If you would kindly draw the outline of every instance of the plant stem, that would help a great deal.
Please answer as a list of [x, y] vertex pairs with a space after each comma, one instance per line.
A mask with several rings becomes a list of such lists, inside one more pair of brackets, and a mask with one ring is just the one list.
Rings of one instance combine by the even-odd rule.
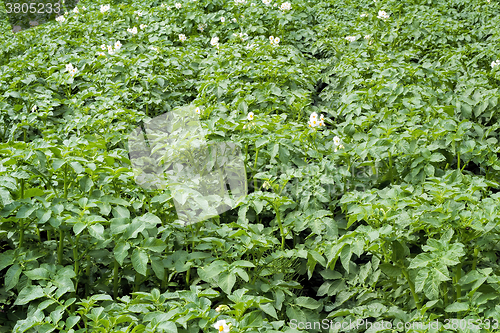
[[445, 309], [448, 305], [448, 293], [447, 282], [445, 281], [443, 285], [443, 295], [444, 303], [444, 307]]
[[280, 211], [279, 210], [279, 206], [278, 206], [275, 204], [273, 204], [276, 214], [276, 216], [280, 230], [281, 238], [281, 249], [284, 250], [285, 242], [285, 237], [282, 224]]
[[58, 257], [58, 261], [59, 265], [62, 265], [63, 259], [63, 254], [64, 236], [64, 232], [62, 228], [59, 231]]
[[73, 248], [74, 266], [74, 270], [76, 275], [75, 280], [75, 295], [77, 292], [78, 287], [79, 271], [79, 267], [78, 248], [78, 242], [80, 235], [77, 235], [76, 238], [74, 245], [73, 243]]
[[415, 291], [415, 287], [413, 282], [411, 280], [407, 271], [405, 267], [403, 267], [402, 270], [403, 274], [405, 277], [407, 281], [414, 300], [418, 310], [420, 311], [420, 305], [418, 296]]
[[190, 274], [191, 268], [192, 267], [189, 267], [186, 273], [186, 286], [189, 287]]
[[119, 274], [118, 276], [119, 270], [119, 264], [115, 259], [114, 261], [113, 280], [113, 291], [114, 299], [117, 300], [118, 294], [118, 282]]
[[390, 181], [391, 185], [393, 184], [393, 180], [394, 176], [393, 178], [392, 161], [392, 156], [390, 151], [390, 149], [388, 153], [389, 155], [389, 167], [390, 177]]
[[458, 282], [461, 278], [461, 272], [462, 264], [461, 262], [457, 265], [456, 276], [455, 274], [456, 292], [456, 301], [458, 301], [460, 299], [461, 295], [461, 287]]
[[[256, 149], [256, 154], [254, 166], [253, 170], [254, 172], [253, 176], [255, 176], [257, 169], [256, 170], [257, 166], [258, 156], [259, 152], [259, 148]], [[258, 184], [257, 179], [254, 178], [254, 191], [257, 191], [258, 188]], [[260, 223], [258, 214], [256, 214], [256, 223]]]
[[67, 199], [68, 190], [67, 177], [67, 164], [65, 164], [64, 167], [64, 198]]
[[87, 253], [87, 260], [86, 273], [88, 281], [87, 282], [85, 286], [85, 297], [89, 297], [88, 296], [90, 292], [89, 289], [91, 282], [91, 259], [89, 255]]
[[[19, 229], [20, 233], [19, 240], [19, 247], [20, 249], [23, 245], [24, 241], [24, 219], [21, 219], [19, 222]], [[23, 179], [21, 179], [20, 195], [20, 199], [23, 200], [24, 198], [24, 194], [25, 180]]]
[[474, 249], [473, 263], [472, 266], [472, 270], [475, 270], [476, 269], [478, 256], [479, 250], [476, 246]]

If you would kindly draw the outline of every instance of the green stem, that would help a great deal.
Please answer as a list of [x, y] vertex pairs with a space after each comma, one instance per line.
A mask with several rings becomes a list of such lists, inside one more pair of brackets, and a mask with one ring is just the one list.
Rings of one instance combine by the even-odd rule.
[[118, 294], [118, 289], [119, 267], [119, 263], [115, 260], [114, 260], [113, 279], [113, 291], [114, 299], [117, 300]]
[[[447, 284], [446, 280], [443, 284], [443, 293], [444, 307], [445, 309], [448, 305], [448, 291]], [[447, 316], [447, 313], [446, 314]]]
[[[256, 149], [256, 154], [253, 171], [254, 171], [253, 177], [254, 176], [255, 176], [257, 169], [257, 164], [259, 152], [259, 148]], [[257, 179], [254, 178], [254, 191], [257, 191], [258, 188], [258, 184]], [[256, 214], [256, 223], [260, 223], [258, 214]]]
[[79, 270], [80, 262], [79, 264], [78, 251], [78, 242], [80, 235], [77, 235], [76, 238], [74, 245], [73, 243], [73, 248], [74, 266], [74, 270], [76, 275], [75, 280], [75, 295], [77, 292], [78, 286]]
[[407, 281], [414, 300], [418, 310], [420, 311], [420, 304], [418, 296], [415, 291], [415, 287], [413, 282], [412, 282], [406, 269], [406, 268], [403, 267], [402, 271]]
[[[19, 229], [20, 233], [19, 242], [19, 248], [21, 248], [23, 246], [24, 242], [24, 219], [21, 219], [19, 222]], [[25, 179], [21, 179], [20, 194], [20, 199], [23, 200], [24, 198]]]
[[91, 278], [91, 259], [87, 252], [87, 259], [86, 270], [87, 282], [85, 286], [85, 297], [89, 297], [88, 296], [90, 292]]
[[67, 164], [65, 164], [64, 167], [64, 198], [67, 199], [68, 190], [67, 175]]
[[456, 301], [460, 301], [459, 300], [461, 296], [461, 287], [458, 282], [461, 278], [461, 273], [462, 263], [460, 262], [457, 266], [455, 278], [456, 288]]
[[472, 266], [472, 270], [475, 270], [476, 269], [478, 256], [479, 250], [476, 246], [474, 249], [474, 253]]
[[273, 204], [275, 210], [278, 223], [280, 229], [281, 239], [281, 249], [284, 250], [285, 242], [285, 235], [283, 229], [281, 218], [281, 215], [279, 210], [279, 206], [278, 206], [275, 204]]
[[61, 228], [59, 231], [59, 236], [58, 253], [58, 261], [59, 265], [62, 265], [63, 259], [63, 254], [64, 236], [64, 232], [62, 229], [62, 225]]
[[391, 185], [393, 184], [393, 180], [394, 176], [393, 178], [392, 162], [392, 156], [390, 151], [388, 152], [389, 156], [389, 167], [390, 177], [390, 181]]
[[186, 286], [189, 287], [190, 274], [191, 268], [192, 267], [189, 267], [186, 273]]

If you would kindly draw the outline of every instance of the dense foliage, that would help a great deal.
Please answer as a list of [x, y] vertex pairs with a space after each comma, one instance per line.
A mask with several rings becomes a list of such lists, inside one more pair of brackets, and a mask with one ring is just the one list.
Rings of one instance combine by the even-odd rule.
[[[494, 332], [500, 321], [500, 267], [498, 262], [500, 210], [498, 145], [500, 62], [500, 4], [484, 0], [321, 1], [193, 0], [159, 2], [150, 0], [98, 3], [84, 0], [62, 18], [15, 33], [2, 13], [0, 52], [0, 332], [215, 332], [214, 323], [224, 320], [234, 332], [341, 332], [333, 324], [354, 321], [403, 323], [439, 321], [439, 329], [409, 329], [405, 332]], [[209, 142], [233, 141], [243, 151], [250, 193], [241, 205], [217, 217], [186, 227], [177, 226], [173, 194], [168, 190], [148, 190], [136, 185], [128, 153], [127, 136], [140, 123], [180, 107], [198, 108]], [[292, 324], [325, 320], [331, 328], [321, 330]], [[364, 324], [349, 331], [368, 331]]]

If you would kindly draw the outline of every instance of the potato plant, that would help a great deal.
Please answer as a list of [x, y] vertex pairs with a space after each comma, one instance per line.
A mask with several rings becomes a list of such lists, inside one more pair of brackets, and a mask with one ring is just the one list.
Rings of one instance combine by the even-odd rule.
[[[487, 0], [368, 0], [354, 1], [198, 0], [82, 1], [65, 5], [66, 14], [19, 32], [9, 23], [6, 0], [0, 6], [0, 333], [168, 332], [497, 332], [500, 322], [500, 267], [498, 262], [500, 210], [499, 159], [500, 3]], [[233, 142], [242, 152], [249, 194], [233, 209], [192, 225], [180, 226], [174, 202], [182, 195], [170, 188], [143, 188], [135, 181], [127, 138], [131, 131], [165, 113], [196, 108], [208, 143]]]

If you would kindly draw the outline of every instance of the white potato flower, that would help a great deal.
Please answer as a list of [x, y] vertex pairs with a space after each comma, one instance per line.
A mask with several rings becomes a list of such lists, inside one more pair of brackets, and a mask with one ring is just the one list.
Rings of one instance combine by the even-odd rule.
[[109, 4], [107, 5], [101, 5], [100, 10], [101, 13], [104, 13], [110, 10], [110, 6]]
[[378, 13], [378, 14], [377, 18], [381, 19], [385, 19], [384, 20], [389, 18], [389, 16], [385, 11], [381, 10]]
[[31, 110], [31, 112], [34, 112], [38, 110], [38, 109], [37, 105], [34, 105]]
[[230, 329], [225, 320], [219, 320], [212, 326], [217, 329], [219, 333], [227, 333], [231, 330]]
[[38, 22], [36, 21], [29, 21], [30, 26], [38, 26]]
[[78, 14], [79, 12], [78, 7], [75, 7], [73, 10], [74, 13]]
[[365, 35], [364, 38], [365, 39], [367, 40], [371, 38], [371, 35]]
[[133, 34], [137, 34], [138, 31], [136, 27], [134, 27], [130, 29], [127, 29], [128, 32]]
[[158, 52], [158, 48], [154, 46], [150, 46], [149, 49], [153, 50], [157, 52]]
[[269, 6], [271, 4], [271, 0], [262, 0], [263, 3], [267, 6]]
[[291, 10], [291, 3], [289, 2], [285, 2], [281, 4], [280, 9], [281, 10], [285, 11], [290, 10]]
[[356, 36], [346, 36], [345, 39], [351, 42], [354, 42], [356, 40]]
[[219, 39], [218, 37], [213, 37], [210, 42], [212, 46], [214, 46], [218, 45]]
[[199, 107], [198, 106], [195, 110], [195, 111], [199, 116], [201, 113], [201, 111]]
[[118, 50], [121, 49], [122, 45], [120, 41], [116, 41], [114, 46], [116, 47], [114, 48]]
[[220, 19], [223, 24], [225, 22], [225, 18], [224, 17], [220, 17], [222, 18]]
[[145, 29], [147, 26], [148, 25], [142, 24], [140, 25], [140, 29]]
[[178, 9], [179, 9], [183, 6], [179, 3], [175, 3], [175, 7]]
[[179, 38], [181, 42], [183, 42], [187, 40], [187, 37], [183, 34], [179, 34]]
[[335, 146], [339, 146], [341, 143], [341, 139], [337, 136], [336, 135], [333, 139], [333, 142]]
[[359, 15], [361, 16], [359, 17], [363, 17], [361, 18], [366, 17], [369, 15], [367, 13], [363, 13]]
[[254, 119], [254, 114], [253, 112], [249, 112], [247, 116], [247, 120], [251, 121], [252, 120]]
[[78, 73], [78, 69], [76, 68], [72, 68], [70, 71], [70, 75], [73, 76], [77, 73]]
[[68, 71], [68, 72], [72, 70], [73, 69], [73, 65], [70, 63], [71, 64], [67, 64], [66, 67], [66, 71]]
[[60, 22], [64, 22], [65, 20], [64, 16], [58, 16], [56, 19], [56, 21]]
[[500, 60], [495, 60], [497, 61], [493, 61], [491, 64], [491, 67], [494, 68], [495, 68], [495, 67], [500, 65]]

